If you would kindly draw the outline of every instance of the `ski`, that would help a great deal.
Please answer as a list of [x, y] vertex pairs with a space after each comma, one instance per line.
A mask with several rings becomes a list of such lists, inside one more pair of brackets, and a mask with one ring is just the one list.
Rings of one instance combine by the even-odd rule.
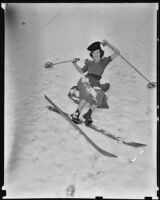
[[100, 153], [108, 157], [118, 158], [117, 157], [117, 156], [111, 153], [106, 151], [101, 148], [90, 139], [91, 138], [87, 136], [83, 130], [70, 119], [68, 115], [64, 112], [52, 101], [45, 95], [45, 99], [57, 110], [57, 113], [61, 114], [61, 116], [67, 120], [75, 129], [79, 131], [80, 135], [81, 133], [87, 141]]
[[[126, 141], [122, 138], [114, 135], [105, 130], [100, 128], [97, 126], [93, 124], [91, 124], [86, 127], [88, 127], [108, 137], [112, 139], [118, 141], [116, 142], [121, 143], [132, 147], [136, 147], [135, 148], [147, 146], [146, 144], [134, 142], [128, 142]], [[59, 113], [59, 112], [55, 107], [49, 106], [48, 105], [48, 109], [55, 112]], [[69, 114], [68, 114], [64, 112], [63, 113], [69, 117]], [[83, 124], [83, 121], [82, 122]]]

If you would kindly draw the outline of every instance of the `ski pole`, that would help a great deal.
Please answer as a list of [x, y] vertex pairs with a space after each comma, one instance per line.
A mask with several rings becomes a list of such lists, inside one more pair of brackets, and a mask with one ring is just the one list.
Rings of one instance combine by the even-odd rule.
[[[56, 65], [59, 64], [70, 62], [73, 62], [75, 60], [65, 60], [67, 61], [62, 61], [55, 63], [50, 62], [46, 62], [44, 66], [46, 68], [51, 68]], [[77, 58], [77, 61], [81, 59]]]
[[[156, 82], [152, 82], [148, 80], [149, 79], [145, 77], [137, 68], [128, 61], [125, 57], [120, 54], [118, 55], [126, 62], [134, 69], [138, 72], [141, 76], [142, 77], [148, 82], [147, 87], [150, 88], [154, 88], [156, 86]], [[108, 44], [108, 45], [114, 52], [114, 49], [112, 48], [113, 47]]]

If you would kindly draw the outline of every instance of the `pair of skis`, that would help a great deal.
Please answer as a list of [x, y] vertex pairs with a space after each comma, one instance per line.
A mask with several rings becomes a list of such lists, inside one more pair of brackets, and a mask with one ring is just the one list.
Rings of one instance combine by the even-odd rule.
[[[61, 110], [50, 98], [45, 95], [45, 99], [53, 106], [48, 106], [49, 110], [53, 111], [59, 114], [69, 122], [75, 129], [79, 131], [79, 133], [83, 135], [88, 142], [99, 152], [104, 155], [110, 157], [117, 158], [117, 156], [111, 153], [106, 151], [101, 148], [91, 140], [81, 128], [70, 119], [69, 115]], [[90, 125], [86, 127], [88, 127], [108, 137], [124, 144], [127, 145], [137, 148], [138, 147], [142, 147], [147, 145], [145, 144], [133, 142], [127, 142], [121, 138], [114, 135], [110, 133], [109, 132], [99, 128], [95, 125], [94, 124], [90, 124]]]

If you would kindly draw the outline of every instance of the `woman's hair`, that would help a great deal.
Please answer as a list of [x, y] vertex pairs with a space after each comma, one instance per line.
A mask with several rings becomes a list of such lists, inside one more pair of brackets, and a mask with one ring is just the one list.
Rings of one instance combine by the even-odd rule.
[[[101, 59], [104, 55], [104, 51], [101, 49], [99, 49], [100, 53], [100, 57]], [[93, 51], [92, 52], [91, 50], [90, 55], [93, 59]]]

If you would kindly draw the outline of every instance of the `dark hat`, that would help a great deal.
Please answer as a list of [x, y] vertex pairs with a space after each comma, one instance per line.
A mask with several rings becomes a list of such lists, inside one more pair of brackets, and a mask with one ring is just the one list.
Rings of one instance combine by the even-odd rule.
[[100, 47], [101, 42], [97, 42], [99, 41], [95, 42], [90, 45], [89, 45], [87, 49], [90, 51], [94, 51], [98, 49], [101, 49], [101, 45]]

